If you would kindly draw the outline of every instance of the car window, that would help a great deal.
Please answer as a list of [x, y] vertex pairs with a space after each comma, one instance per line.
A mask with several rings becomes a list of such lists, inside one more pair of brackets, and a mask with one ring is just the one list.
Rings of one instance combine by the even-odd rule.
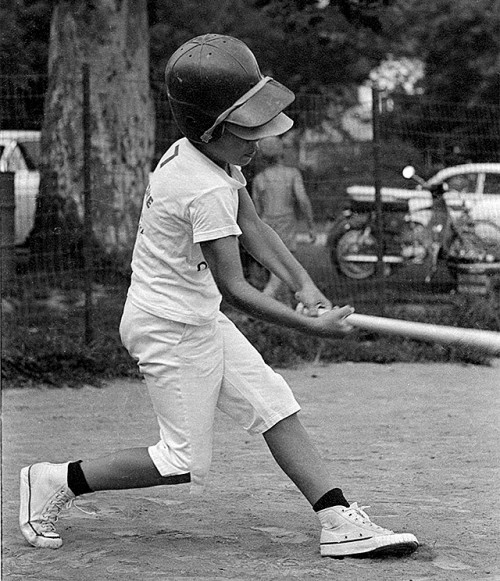
[[18, 142], [18, 145], [20, 148], [28, 169], [31, 170], [38, 170], [40, 163], [39, 159], [40, 157], [40, 143], [32, 141], [28, 141], [24, 142]]
[[478, 174], [468, 173], [470, 174], [459, 174], [448, 179], [448, 190], [461, 193], [475, 193], [477, 190], [477, 186]]
[[22, 151], [20, 147], [16, 144], [13, 148], [8, 148], [2, 161], [2, 171], [17, 172], [15, 171], [27, 170], [28, 166]]
[[486, 173], [485, 177], [484, 190], [484, 194], [493, 194], [500, 195], [500, 174]]

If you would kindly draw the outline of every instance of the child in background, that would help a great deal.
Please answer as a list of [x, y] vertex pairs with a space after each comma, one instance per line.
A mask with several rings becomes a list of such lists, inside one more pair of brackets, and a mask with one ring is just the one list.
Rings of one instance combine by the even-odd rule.
[[[293, 255], [296, 251], [299, 216], [305, 217], [311, 241], [315, 240], [313, 213], [311, 203], [307, 195], [300, 170], [284, 164], [284, 150], [282, 140], [278, 137], [269, 137], [262, 140], [259, 145], [264, 162], [268, 166], [255, 176], [252, 186], [252, 196], [258, 216], [278, 234], [285, 245]], [[283, 287], [282, 281], [274, 274], [270, 272], [269, 279], [263, 292], [273, 297], [278, 298]]]

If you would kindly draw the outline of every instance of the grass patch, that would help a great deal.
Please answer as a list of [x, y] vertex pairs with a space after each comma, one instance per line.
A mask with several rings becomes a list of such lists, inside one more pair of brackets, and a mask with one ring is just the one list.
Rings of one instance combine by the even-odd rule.
[[[94, 309], [94, 339], [89, 344], [85, 343], [83, 307], [70, 304], [31, 305], [29, 309], [20, 307], [11, 314], [5, 313], [2, 322], [2, 383], [4, 388], [43, 386], [61, 387], [65, 386], [102, 385], [105, 380], [115, 378], [140, 377], [136, 365], [121, 344], [118, 333], [119, 323], [125, 296], [123, 290], [109, 289], [100, 298]], [[325, 340], [312, 337], [260, 321], [249, 319], [229, 310], [228, 314], [270, 365], [277, 367], [290, 367], [306, 362], [373, 362], [383, 364], [399, 362], [450, 362], [480, 365], [489, 365], [493, 358], [482, 350], [424, 343], [398, 338], [382, 337], [372, 333], [359, 332], [351, 338], [340, 340]], [[429, 323], [500, 331], [498, 298], [455, 296], [446, 304], [433, 305], [413, 303], [405, 306], [392, 307], [390, 316]]]
[[[234, 321], [270, 365], [287, 367], [306, 362], [338, 363], [343, 362], [368, 362], [384, 364], [399, 362], [448, 362], [481, 365], [490, 365], [493, 357], [483, 349], [461, 346], [441, 345], [402, 338], [382, 336], [372, 332], [358, 331], [351, 338], [326, 340], [307, 336], [303, 334], [258, 321], [246, 320], [235, 315]], [[421, 305], [400, 306], [391, 313], [393, 317], [426, 323], [500, 331], [497, 308], [483, 298], [469, 297], [456, 297], [451, 304], [432, 307]]]
[[3, 316], [2, 327], [2, 387], [50, 386], [55, 387], [80, 387], [84, 385], [101, 386], [104, 380], [119, 377], [140, 377], [135, 363], [121, 344], [118, 331], [125, 294], [121, 289], [109, 289], [93, 308], [93, 340], [87, 344], [85, 340], [85, 315], [83, 307], [63, 300], [71, 295], [57, 293], [58, 303], [52, 299], [32, 301], [27, 305], [17, 305], [16, 312]]

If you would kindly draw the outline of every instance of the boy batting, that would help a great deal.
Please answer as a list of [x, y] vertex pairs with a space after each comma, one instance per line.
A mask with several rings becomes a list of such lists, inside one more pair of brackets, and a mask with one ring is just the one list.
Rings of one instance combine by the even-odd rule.
[[[132, 261], [132, 277], [120, 327], [121, 339], [143, 373], [160, 429], [160, 439], [155, 445], [122, 450], [97, 458], [55, 464], [42, 462], [21, 469], [20, 529], [28, 542], [35, 547], [59, 548], [63, 541], [55, 525], [59, 512], [78, 495], [98, 491], [186, 484], [193, 493], [203, 493], [211, 462], [215, 408], [229, 415], [251, 434], [262, 434], [277, 463], [303, 494], [317, 514], [321, 529], [320, 554], [335, 557], [393, 551], [413, 551], [419, 543], [413, 534], [398, 534], [375, 525], [357, 504], [348, 502], [311, 442], [298, 417], [299, 406], [285, 380], [272, 370], [220, 309], [221, 298], [250, 315], [319, 337], [342, 337], [352, 330], [345, 318], [353, 312], [352, 307], [333, 308], [273, 230], [259, 219], [245, 187], [246, 181], [240, 169], [255, 157], [260, 139], [285, 133], [293, 123], [282, 111], [295, 99], [293, 93], [270, 77], [263, 77], [252, 53], [246, 45], [233, 37], [209, 34], [188, 41], [171, 56], [166, 69], [167, 90], [172, 113], [184, 137], [174, 143], [159, 162], [146, 193]], [[310, 316], [299, 313], [252, 287], [245, 279], [240, 261], [239, 244], [291, 288]], [[318, 308], [329, 311], [319, 317]]]

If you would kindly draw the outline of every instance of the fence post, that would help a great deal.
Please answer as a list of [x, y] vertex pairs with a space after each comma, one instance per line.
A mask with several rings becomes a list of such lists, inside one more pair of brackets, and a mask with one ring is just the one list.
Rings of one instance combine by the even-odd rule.
[[6, 297], [10, 293], [15, 274], [15, 187], [14, 180], [16, 175], [12, 172], [2, 172], [0, 175], [0, 224], [1, 240], [0, 244], [1, 260], [0, 277], [1, 275], [1, 292], [2, 298]]
[[373, 132], [373, 157], [374, 163], [373, 167], [374, 175], [375, 200], [376, 220], [377, 260], [376, 266], [377, 284], [377, 306], [379, 315], [383, 316], [385, 312], [385, 297], [386, 293], [384, 267], [383, 259], [385, 250], [384, 246], [383, 217], [383, 208], [381, 190], [380, 155], [381, 146], [380, 139], [380, 93], [377, 87], [372, 86], [372, 110]]
[[83, 126], [83, 185], [84, 207], [84, 222], [83, 229], [84, 233], [83, 244], [84, 282], [85, 304], [85, 341], [87, 345], [93, 340], [93, 310], [92, 299], [93, 265], [92, 247], [93, 243], [92, 212], [91, 164], [91, 127], [90, 82], [90, 72], [88, 63], [83, 63], [82, 68], [83, 102], [82, 118]]

